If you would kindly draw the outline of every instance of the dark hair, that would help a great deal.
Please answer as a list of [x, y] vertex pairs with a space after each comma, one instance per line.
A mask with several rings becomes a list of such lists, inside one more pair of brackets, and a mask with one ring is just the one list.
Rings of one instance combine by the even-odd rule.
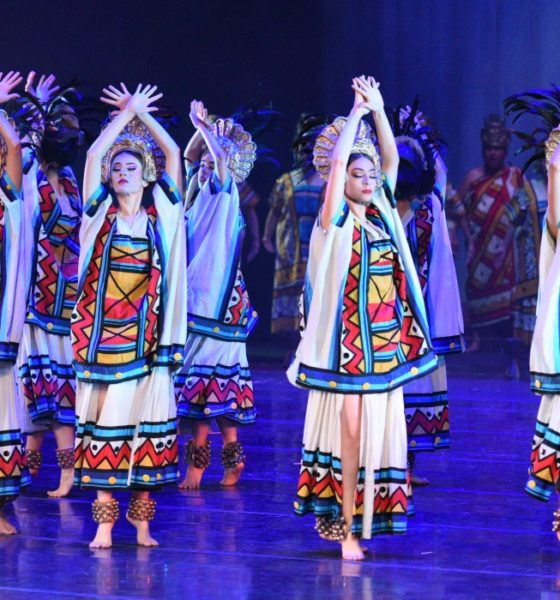
[[350, 155], [347, 164], [346, 168], [348, 169], [352, 163], [360, 158], [365, 158], [369, 160], [372, 164], [373, 166], [373, 162], [370, 156], [364, 153], [356, 152], [351, 154]]
[[143, 168], [144, 166], [144, 161], [143, 157], [141, 153], [131, 148], [122, 148], [119, 150], [112, 156], [111, 160], [111, 164], [112, 164], [116, 157], [120, 156], [122, 154], [126, 153], [131, 155], [138, 159]]
[[395, 197], [398, 199], [406, 199], [420, 195], [419, 194], [422, 186], [421, 182], [422, 170], [418, 168], [418, 165], [406, 159], [401, 158], [399, 163], [396, 187], [395, 190]]

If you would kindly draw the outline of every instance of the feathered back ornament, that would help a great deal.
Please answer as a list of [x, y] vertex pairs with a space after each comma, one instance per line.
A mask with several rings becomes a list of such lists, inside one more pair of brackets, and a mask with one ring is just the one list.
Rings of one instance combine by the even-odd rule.
[[526, 115], [531, 115], [537, 118], [535, 127], [529, 133], [514, 129], [513, 133], [522, 141], [522, 146], [517, 150], [517, 154], [527, 152], [531, 153], [525, 163], [523, 171], [527, 170], [536, 161], [545, 160], [547, 168], [551, 157], [560, 139], [560, 131], [555, 129], [560, 123], [560, 88], [552, 83], [551, 89], [534, 89], [510, 96], [504, 100], [504, 108], [507, 115], [513, 115], [512, 123], [516, 123], [520, 118]]
[[250, 173], [257, 158], [256, 145], [252, 140], [251, 136], [241, 125], [230, 118], [217, 118], [212, 125], [212, 130], [220, 145], [227, 155], [227, 165], [235, 182], [239, 183], [245, 180]]
[[411, 107], [401, 105], [389, 112], [389, 118], [399, 153], [400, 162], [395, 194], [398, 199], [417, 195], [426, 195], [433, 191], [436, 179], [435, 166], [437, 155], [445, 159], [446, 143], [440, 133], [419, 110], [419, 98], [416, 97]]
[[[342, 131], [346, 124], [346, 118], [338, 116], [334, 121], [322, 129], [316, 139], [313, 151], [313, 163], [318, 174], [323, 180], [327, 181], [331, 170], [332, 162], [332, 155], [336, 144]], [[358, 130], [351, 150], [351, 154], [362, 154], [367, 156], [372, 162], [374, 166], [376, 183], [374, 184], [376, 189], [383, 185], [381, 174], [381, 167], [379, 154], [376, 148], [373, 137], [372, 129], [364, 120], [360, 120]]]
[[292, 145], [293, 162], [293, 168], [302, 171], [307, 171], [313, 167], [313, 150], [317, 137], [325, 127], [329, 125], [335, 119], [335, 115], [326, 113], [302, 113], [298, 121], [296, 127], [296, 131]]
[[102, 159], [102, 182], [108, 182], [110, 178], [112, 160], [119, 154], [128, 151], [141, 157], [142, 167], [142, 174], [144, 181], [153, 182], [160, 178], [165, 169], [165, 155], [161, 149], [157, 144], [147, 128], [138, 117], [134, 117], [125, 127]]

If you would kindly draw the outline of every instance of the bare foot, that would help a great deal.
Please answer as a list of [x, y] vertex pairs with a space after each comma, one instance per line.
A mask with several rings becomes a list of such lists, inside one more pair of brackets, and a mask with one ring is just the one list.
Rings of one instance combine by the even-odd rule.
[[13, 535], [17, 533], [17, 529], [4, 517], [0, 515], [0, 535]]
[[132, 519], [127, 514], [126, 517], [129, 522], [136, 528], [137, 536], [137, 545], [147, 547], [152, 547], [159, 546], [159, 543], [155, 539], [151, 537], [149, 529], [149, 521], [140, 521]]
[[179, 489], [200, 489], [201, 480], [205, 469], [198, 468], [191, 464], [188, 464], [187, 471], [184, 480], [178, 485]]
[[342, 556], [343, 560], [360, 561], [364, 560], [364, 553], [363, 548], [359, 545], [359, 540], [349, 533], [346, 538], [341, 544], [342, 552]]
[[98, 526], [95, 538], [90, 542], [89, 547], [93, 549], [102, 548], [112, 548], [112, 529], [115, 523], [100, 523]]
[[59, 487], [55, 490], [49, 491], [48, 490], [47, 495], [52, 498], [63, 498], [67, 496], [71, 490], [73, 486], [74, 474], [74, 469], [72, 468], [70, 469], [61, 469], [61, 474]]
[[221, 485], [226, 486], [233, 486], [237, 484], [240, 478], [242, 472], [245, 466], [246, 465], [242, 462], [235, 467], [231, 469], [226, 469], [224, 472], [224, 476], [220, 483]]
[[430, 484], [429, 479], [417, 475], [417, 474], [413, 473], [412, 475], [411, 473], [411, 484], [414, 486], [426, 486]]

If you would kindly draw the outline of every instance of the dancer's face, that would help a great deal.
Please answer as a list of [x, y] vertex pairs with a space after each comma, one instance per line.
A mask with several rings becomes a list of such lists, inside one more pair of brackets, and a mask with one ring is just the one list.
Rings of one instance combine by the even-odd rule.
[[504, 168], [507, 152], [507, 147], [491, 146], [484, 145], [483, 148], [483, 158], [486, 171], [490, 173], [496, 173]]
[[198, 181], [200, 188], [211, 177], [214, 171], [215, 167], [215, 163], [214, 159], [210, 153], [206, 152], [202, 157], [200, 163], [200, 167], [198, 173]]
[[122, 152], [113, 158], [111, 165], [111, 184], [116, 194], [122, 194], [127, 195], [140, 192], [146, 186], [142, 176], [142, 164], [138, 157], [131, 153], [127, 152]]
[[360, 156], [349, 164], [347, 168], [347, 174], [345, 186], [345, 195], [352, 200], [360, 202], [366, 202], [371, 201], [376, 187], [376, 173], [373, 162], [364, 156]]

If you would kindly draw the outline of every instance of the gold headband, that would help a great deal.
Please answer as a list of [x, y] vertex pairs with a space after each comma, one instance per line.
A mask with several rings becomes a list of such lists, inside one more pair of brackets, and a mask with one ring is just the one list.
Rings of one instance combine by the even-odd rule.
[[[319, 176], [324, 180], [328, 180], [332, 164], [332, 154], [339, 138], [340, 134], [346, 125], [346, 117], [337, 117], [332, 123], [324, 128], [318, 136], [315, 143], [313, 151], [313, 163]], [[374, 166], [376, 182], [376, 189], [382, 186], [380, 158], [373, 140], [371, 127], [361, 119], [358, 129], [350, 154], [360, 153], [370, 158]]]
[[153, 182], [160, 178], [165, 169], [165, 157], [160, 147], [159, 147], [146, 127], [138, 117], [134, 117], [125, 127], [103, 158], [102, 161], [102, 181], [106, 183], [110, 180], [111, 164], [115, 156], [122, 152], [128, 151], [142, 155], [143, 171], [142, 173], [144, 181]]
[[235, 182], [239, 183], [245, 180], [251, 172], [257, 157], [256, 151], [258, 146], [252, 141], [250, 133], [246, 132], [241, 125], [229, 118], [226, 119], [218, 118], [212, 125], [213, 132], [216, 137], [218, 142], [227, 156], [227, 166], [230, 171]]

